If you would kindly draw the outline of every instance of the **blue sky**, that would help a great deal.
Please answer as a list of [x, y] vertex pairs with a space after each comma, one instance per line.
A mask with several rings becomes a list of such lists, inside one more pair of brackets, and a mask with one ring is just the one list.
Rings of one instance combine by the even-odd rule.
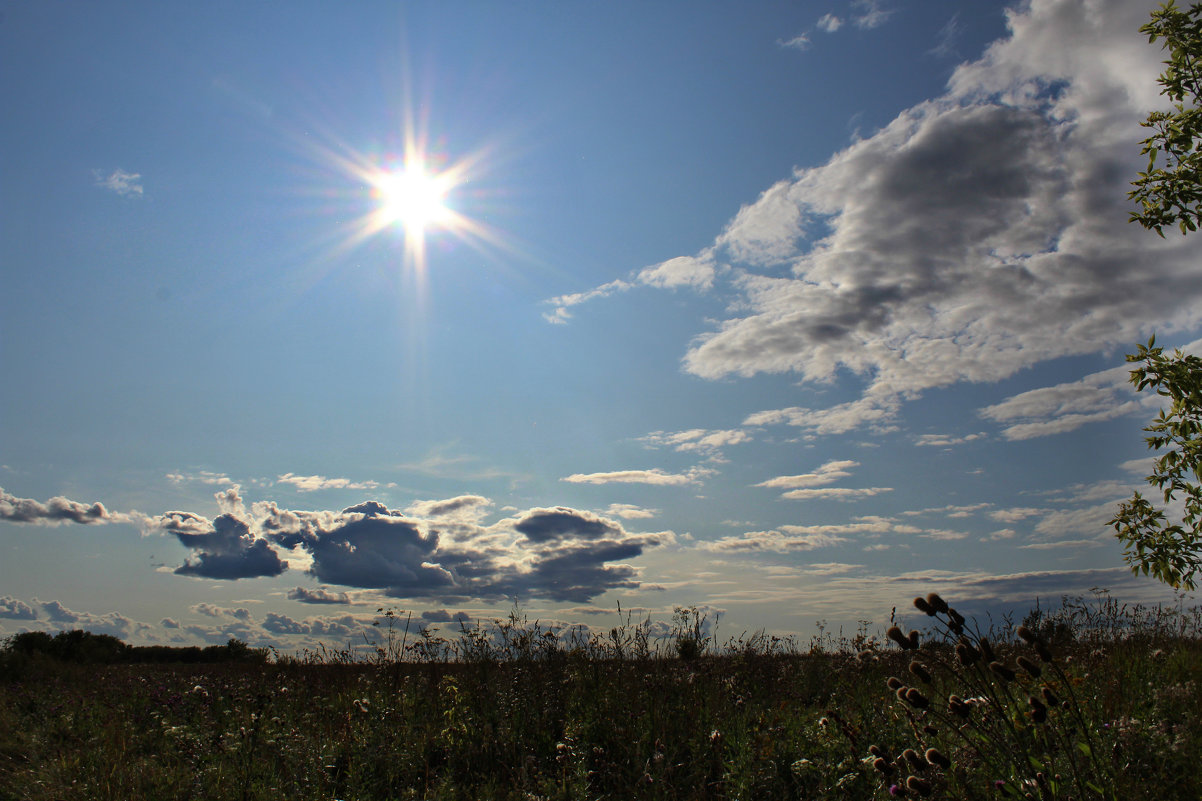
[[[0, 165], [0, 358], [0, 632], [84, 627], [140, 642], [246, 641], [286, 648], [359, 640], [379, 607], [401, 608], [430, 623], [503, 616], [516, 598], [533, 619], [612, 626], [618, 605], [663, 622], [682, 604], [721, 614], [721, 631], [798, 633], [883, 620], [915, 594], [938, 590], [970, 610], [1021, 608], [1102, 587], [1135, 603], [1172, 599], [1162, 586], [1130, 576], [1106, 521], [1150, 469], [1140, 429], [1158, 408], [1127, 385], [1123, 355], [1149, 336], [1193, 351], [1202, 323], [1196, 242], [1128, 225], [1127, 185], [1141, 166], [1139, 122], [1157, 106], [1161, 53], [1137, 32], [1155, 4], [1123, 0], [594, 4], [590, 3], [0, 4]], [[444, 181], [444, 217], [423, 229], [395, 216], [388, 183], [418, 158]]]

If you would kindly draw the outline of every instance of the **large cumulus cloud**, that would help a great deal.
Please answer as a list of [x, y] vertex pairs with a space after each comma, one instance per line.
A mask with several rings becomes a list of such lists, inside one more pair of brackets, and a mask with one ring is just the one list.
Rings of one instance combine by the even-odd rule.
[[860, 375], [866, 387], [862, 400], [846, 407], [836, 427], [822, 425], [816, 410], [788, 409], [815, 433], [834, 433], [894, 417], [899, 400], [960, 381], [996, 381], [1043, 360], [1125, 346], [1145, 339], [1150, 331], [1185, 331], [1202, 323], [1202, 279], [1196, 247], [1178, 236], [1165, 239], [1127, 222], [1129, 182], [1143, 165], [1138, 145], [1147, 111], [1162, 104], [1157, 83], [1162, 54], [1137, 32], [1156, 3], [1130, 0], [1034, 0], [1009, 13], [1010, 33], [976, 61], [958, 67], [944, 95], [905, 110], [883, 129], [853, 143], [820, 166], [798, 170], [741, 210], [703, 253], [726, 279], [714, 289], [729, 292], [731, 314], [693, 342], [684, 357], [685, 369], [705, 378], [792, 372], [809, 381], [830, 381], [845, 370]]
[[[193, 551], [176, 574], [228, 579], [279, 575], [293, 563], [325, 585], [371, 589], [399, 598], [475, 599], [532, 598], [584, 602], [610, 589], [639, 586], [638, 569], [626, 563], [650, 548], [674, 541], [671, 532], [631, 534], [618, 522], [587, 511], [565, 507], [533, 508], [490, 524], [482, 522], [489, 500], [478, 495], [415, 503], [409, 508], [425, 515], [407, 514], [372, 500], [337, 511], [290, 511], [270, 502], [256, 503], [247, 511], [236, 490], [228, 490], [216, 496], [225, 512], [212, 521], [193, 513], [175, 512], [162, 516], [159, 527]], [[347, 602], [346, 596], [323, 593], [317, 600]], [[301, 600], [314, 600], [314, 595], [297, 588]]]

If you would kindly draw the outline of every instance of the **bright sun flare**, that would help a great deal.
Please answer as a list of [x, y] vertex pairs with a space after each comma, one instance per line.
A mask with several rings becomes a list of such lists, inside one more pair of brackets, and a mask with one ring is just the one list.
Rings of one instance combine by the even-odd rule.
[[450, 182], [445, 174], [432, 174], [426, 171], [425, 166], [419, 162], [408, 164], [400, 170], [382, 173], [373, 180], [376, 195], [381, 204], [380, 213], [386, 223], [400, 223], [408, 233], [419, 237], [428, 227], [445, 225], [452, 215], [445, 202]]

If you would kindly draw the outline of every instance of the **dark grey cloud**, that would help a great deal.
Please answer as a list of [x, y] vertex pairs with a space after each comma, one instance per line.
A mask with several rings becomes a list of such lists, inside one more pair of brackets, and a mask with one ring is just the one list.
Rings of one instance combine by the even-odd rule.
[[617, 524], [591, 514], [563, 507], [558, 507], [553, 509], [536, 508], [527, 512], [514, 523], [513, 529], [526, 536], [531, 542], [539, 543], [564, 539], [593, 539], [618, 534], [621, 530]]
[[183, 545], [193, 551], [193, 555], [174, 571], [176, 574], [219, 579], [236, 579], [278, 575], [287, 569], [287, 565], [264, 539], [256, 538], [250, 529], [249, 523], [228, 512], [219, 516], [210, 523], [198, 515], [184, 512], [168, 512], [157, 523], [163, 531], [175, 535]]
[[[305, 571], [324, 585], [377, 590], [391, 597], [451, 601], [471, 599], [538, 598], [584, 602], [610, 589], [639, 587], [638, 569], [623, 562], [639, 557], [647, 549], [675, 542], [672, 532], [630, 533], [617, 521], [570, 507], [532, 508], [486, 526], [480, 519], [493, 502], [481, 496], [466, 495], [441, 501], [422, 501], [409, 508], [426, 513], [424, 517], [405, 513], [370, 500], [338, 511], [285, 510], [273, 502], [257, 502], [248, 511], [236, 487], [215, 495], [223, 513], [212, 521], [193, 513], [177, 511], [160, 516], [153, 526], [174, 536], [193, 552], [176, 574], [226, 579], [279, 575], [288, 568], [288, 559], [304, 566]], [[288, 593], [289, 599], [318, 604], [352, 603], [346, 591], [296, 587]]]

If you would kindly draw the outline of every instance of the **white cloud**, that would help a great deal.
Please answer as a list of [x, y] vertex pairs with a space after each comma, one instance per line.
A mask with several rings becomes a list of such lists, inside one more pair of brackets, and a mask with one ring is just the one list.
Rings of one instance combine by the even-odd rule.
[[703, 290], [711, 288], [715, 275], [715, 268], [711, 252], [707, 251], [695, 257], [686, 256], [673, 258], [654, 266], [646, 268], [639, 272], [637, 278], [639, 282], [648, 286], [663, 288], [687, 287]]
[[94, 170], [93, 175], [95, 179], [96, 185], [112, 191], [124, 197], [134, 196], [139, 197], [143, 195], [143, 187], [140, 182], [142, 178], [141, 174], [127, 172], [121, 169], [115, 169], [106, 176], [99, 170]]
[[565, 482], [587, 484], [638, 483], [654, 485], [679, 485], [696, 484], [706, 477], [713, 474], [713, 470], [702, 468], [692, 468], [684, 473], [672, 474], [657, 468], [648, 470], [626, 470], [585, 474], [573, 474], [560, 480]]
[[294, 485], [298, 491], [305, 492], [333, 489], [375, 489], [380, 486], [378, 482], [372, 481], [365, 481], [357, 482], [344, 478], [329, 478], [319, 475], [301, 476], [290, 473], [286, 473], [277, 477], [277, 483]]
[[[1139, 123], [1158, 102], [1159, 53], [1135, 33], [1153, 5], [1122, 0], [1035, 0], [1008, 15], [1012, 34], [992, 46], [978, 61], [958, 67], [945, 95], [906, 110], [884, 128], [837, 153], [827, 162], [777, 182], [737, 214], [713, 242], [716, 270], [731, 279], [719, 288], [733, 290], [727, 318], [696, 339], [684, 357], [685, 370], [706, 378], [794, 372], [805, 382], [830, 382], [849, 371], [867, 386], [863, 399], [824, 410], [793, 407], [750, 417], [747, 424], [789, 421], [815, 435], [842, 433], [864, 425], [886, 426], [903, 400], [955, 382], [994, 382], [1040, 361], [1093, 352], [1145, 339], [1149, 330], [1178, 331], [1202, 323], [1202, 283], [1195, 248], [1180, 238], [1162, 239], [1127, 222], [1129, 180], [1141, 166], [1135, 144], [1144, 135]], [[851, 22], [864, 27], [880, 25], [890, 12], [882, 3], [857, 3]], [[1009, 437], [1035, 435], [1040, 421], [1013, 421]], [[1085, 420], [1061, 414], [1047, 426], [1062, 428]], [[1116, 413], [1098, 408], [1084, 419]]]
[[843, 25], [843, 21], [837, 16], [829, 13], [822, 16], [815, 25], [818, 29], [826, 33], [834, 33]]
[[781, 553], [813, 550], [819, 548], [828, 547], [846, 542], [845, 537], [819, 532], [808, 532], [789, 534], [774, 530], [746, 532], [739, 537], [723, 537], [718, 540], [699, 543], [698, 548], [713, 552], [758, 552], [767, 551]]
[[810, 49], [811, 41], [807, 33], [802, 33], [788, 40], [781, 40], [777, 43], [782, 47], [786, 47], [803, 51]]
[[847, 501], [865, 497], [870, 497], [892, 491], [892, 488], [873, 487], [867, 488], [838, 488], [828, 487], [826, 488], [796, 489], [782, 493], [781, 498], [792, 500], [814, 500], [821, 499]]
[[985, 438], [987, 434], [981, 433], [975, 433], [973, 434], [959, 436], [943, 434], [925, 434], [916, 436], [915, 441], [916, 445], [922, 447], [949, 447], [974, 441]]
[[649, 509], [630, 504], [620, 503], [612, 503], [606, 508], [605, 514], [626, 519], [648, 519], [656, 517], [661, 511], [657, 509]]
[[651, 447], [671, 447], [678, 452], [698, 452], [719, 455], [722, 448], [731, 445], [746, 443], [753, 439], [749, 432], [739, 429], [712, 430], [708, 429], [690, 429], [685, 431], [675, 432], [657, 431], [640, 438]]
[[857, 400], [818, 410], [801, 407], [793, 407], [758, 412], [748, 416], [743, 424], [747, 426], [761, 426], [781, 424], [802, 428], [815, 435], [840, 434], [866, 427], [875, 433], [884, 433], [894, 429], [890, 423], [896, 415], [900, 405], [895, 396], [882, 397], [867, 395]]
[[1032, 390], [1012, 396], [999, 403], [980, 409], [979, 414], [986, 419], [1006, 425], [1002, 433], [1008, 440], [1020, 440], [1068, 432], [1088, 423], [1113, 419], [1157, 404], [1155, 394], [1139, 398], [1128, 380], [1129, 368], [1117, 367], [1086, 376], [1080, 380]]
[[862, 29], [870, 29], [882, 26], [895, 11], [883, 9], [880, 0], [853, 0], [852, 6], [857, 12], [852, 18], [853, 24]]
[[759, 483], [753, 486], [762, 487], [792, 489], [824, 486], [851, 475], [850, 469], [859, 466], [859, 462], [848, 460], [826, 462], [811, 473], [789, 476], [780, 476]]

